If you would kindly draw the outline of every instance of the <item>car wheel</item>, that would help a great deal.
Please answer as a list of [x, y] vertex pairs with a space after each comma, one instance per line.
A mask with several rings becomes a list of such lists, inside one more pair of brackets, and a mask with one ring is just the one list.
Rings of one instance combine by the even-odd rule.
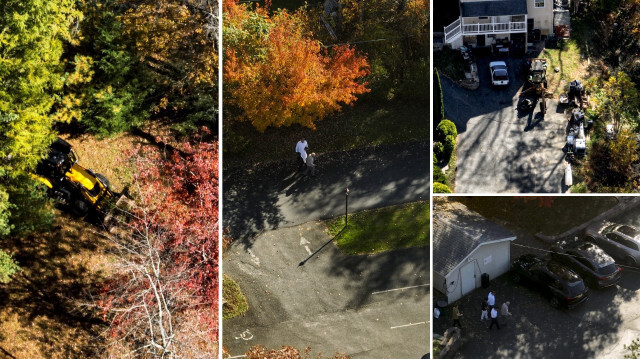
[[555, 297], [551, 297], [550, 302], [551, 306], [554, 308], [559, 308], [560, 306], [560, 302], [558, 298], [554, 296]]
[[89, 211], [89, 206], [86, 201], [80, 200], [75, 200], [72, 205], [72, 210], [74, 214], [80, 217], [83, 217], [87, 215]]
[[626, 266], [632, 267], [636, 267], [637, 265], [635, 260], [631, 257], [626, 257], [623, 262]]
[[521, 276], [517, 273], [513, 273], [512, 276], [512, 281], [517, 284], [521, 282]]

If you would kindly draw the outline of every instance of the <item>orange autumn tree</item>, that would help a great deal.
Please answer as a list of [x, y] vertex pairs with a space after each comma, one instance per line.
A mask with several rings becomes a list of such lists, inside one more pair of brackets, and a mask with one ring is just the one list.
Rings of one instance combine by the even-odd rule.
[[358, 54], [350, 45], [341, 45], [326, 49], [306, 31], [299, 13], [290, 14], [283, 10], [269, 16], [265, 8], [258, 7], [254, 10], [233, 0], [226, 0], [224, 4], [224, 19], [225, 57], [224, 76], [226, 96], [225, 102], [239, 110], [236, 119], [250, 121], [256, 129], [262, 132], [269, 126], [277, 127], [298, 124], [315, 129], [315, 123], [330, 114], [339, 110], [341, 105], [350, 105], [357, 99], [356, 95], [369, 92], [363, 79], [369, 72], [369, 65], [365, 57]]

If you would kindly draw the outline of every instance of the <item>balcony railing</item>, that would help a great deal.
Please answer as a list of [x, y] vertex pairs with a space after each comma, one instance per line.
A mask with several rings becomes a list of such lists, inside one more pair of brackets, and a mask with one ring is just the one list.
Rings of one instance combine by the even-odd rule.
[[445, 27], [445, 42], [447, 42], [447, 39], [452, 39], [459, 35], [461, 32], [461, 21], [459, 17], [458, 19], [451, 24]]
[[471, 24], [461, 24], [461, 20], [459, 19], [445, 27], [445, 43], [451, 43], [457, 36], [462, 35], [494, 34], [499, 33], [524, 33], [527, 29], [526, 22], [485, 23]]

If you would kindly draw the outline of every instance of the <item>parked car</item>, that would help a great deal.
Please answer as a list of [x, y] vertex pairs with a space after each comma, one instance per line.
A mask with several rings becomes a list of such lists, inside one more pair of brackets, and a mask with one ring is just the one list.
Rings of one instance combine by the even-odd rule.
[[605, 222], [607, 223], [587, 228], [585, 238], [586, 240], [596, 244], [611, 256], [618, 262], [628, 266], [637, 267], [640, 263], [640, 230], [632, 226]]
[[532, 254], [526, 254], [519, 257], [514, 261], [511, 274], [512, 280], [516, 283], [525, 283], [536, 289], [549, 298], [550, 304], [555, 308], [562, 306], [568, 308], [572, 308], [589, 299], [589, 290], [585, 285], [581, 277], [569, 268], [557, 262], [546, 260]]
[[587, 285], [593, 288], [602, 288], [614, 285], [620, 280], [622, 268], [615, 263], [614, 259], [598, 246], [583, 239], [574, 238], [574, 239], [562, 241], [551, 247], [551, 258], [556, 261], [565, 265], [576, 272], [583, 278]]
[[492, 86], [509, 86], [509, 79], [507, 67], [506, 63], [503, 61], [494, 61], [489, 64], [491, 76]]

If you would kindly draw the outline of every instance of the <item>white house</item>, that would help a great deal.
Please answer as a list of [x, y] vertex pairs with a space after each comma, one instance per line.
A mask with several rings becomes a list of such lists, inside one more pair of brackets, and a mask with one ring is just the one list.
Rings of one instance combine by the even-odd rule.
[[524, 43], [528, 43], [527, 34], [537, 29], [541, 35], [551, 35], [554, 30], [554, 0], [459, 0], [460, 12], [459, 18], [445, 28], [445, 43], [457, 48], [466, 43], [472, 44], [478, 47], [489, 46], [500, 40], [506, 39], [511, 41], [520, 40]]
[[442, 206], [434, 208], [432, 229], [433, 233], [432, 243], [433, 249], [433, 276], [432, 287], [446, 295], [448, 303], [453, 302], [482, 285], [482, 275], [486, 274], [490, 280], [510, 270], [510, 242], [517, 239], [510, 231], [488, 220], [460, 203], [451, 201]]

